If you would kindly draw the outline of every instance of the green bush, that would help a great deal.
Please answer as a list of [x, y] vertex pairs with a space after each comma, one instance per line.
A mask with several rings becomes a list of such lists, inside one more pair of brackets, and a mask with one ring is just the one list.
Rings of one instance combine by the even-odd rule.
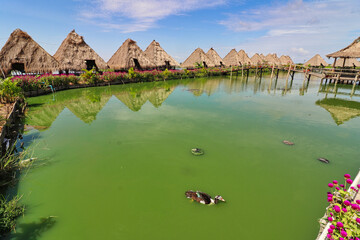
[[83, 69], [81, 70], [84, 71], [80, 76], [80, 79], [86, 83], [91, 84], [96, 84], [100, 81], [99, 74], [95, 72], [97, 71], [94, 69], [89, 70]]
[[21, 98], [23, 98], [22, 88], [18, 86], [18, 82], [16, 81], [12, 81], [12, 77], [9, 77], [5, 79], [0, 81], [0, 101], [3, 103], [11, 103], [16, 101], [16, 99]]
[[24, 206], [19, 203], [19, 198], [17, 197], [13, 198], [12, 200], [8, 201], [3, 197], [1, 197], [0, 200], [0, 236], [11, 231], [15, 229], [16, 222], [16, 218], [23, 214], [25, 209]]

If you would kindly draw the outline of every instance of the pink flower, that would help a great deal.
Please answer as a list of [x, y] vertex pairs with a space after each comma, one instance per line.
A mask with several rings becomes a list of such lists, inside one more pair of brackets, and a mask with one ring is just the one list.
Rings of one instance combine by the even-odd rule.
[[360, 200], [356, 200], [356, 203], [359, 204], [360, 204]]
[[[357, 188], [360, 189], [360, 184], [359, 185], [358, 183]], [[359, 238], [359, 240], [360, 240], [360, 239]]]
[[347, 200], [346, 199], [343, 203], [345, 204], [343, 205], [349, 206], [352, 204]]
[[354, 182], [350, 179], [348, 179], [345, 181], [349, 184], [352, 184]]
[[341, 211], [339, 206], [335, 205], [334, 208], [334, 210], [338, 213]]
[[351, 178], [352, 177], [348, 174], [346, 174], [343, 176], [347, 179]]
[[333, 218], [332, 217], [328, 217], [328, 221], [332, 222], [333, 220]]
[[330, 212], [330, 215], [333, 216], [333, 214], [334, 213]]
[[329, 228], [328, 231], [328, 233], [332, 234], [333, 233], [333, 229]]
[[329, 183], [328, 186], [329, 187], [331, 188], [335, 186], [331, 183]]
[[335, 229], [335, 226], [334, 225], [330, 225], [331, 230], [332, 229]]
[[329, 197], [333, 197], [333, 195], [331, 194], [326, 195]]
[[344, 184], [340, 184], [340, 187], [344, 188], [346, 186]]
[[356, 204], [352, 204], [351, 206], [353, 210], [356, 210], [360, 207]]
[[360, 224], [360, 218], [356, 218], [356, 222]]
[[343, 230], [342, 229], [341, 234], [343, 237], [347, 237], [347, 232]]
[[333, 200], [333, 198], [332, 197], [328, 197], [327, 200], [328, 202], [332, 202]]
[[342, 209], [343, 212], [347, 212], [347, 209], [345, 208]]
[[336, 187], [336, 190], [340, 190], [340, 188], [338, 187]]
[[329, 238], [330, 239], [332, 235], [331, 234], [327, 234], [327, 238]]
[[337, 180], [333, 180], [333, 184], [336, 184], [334, 185], [338, 184], [338, 181]]
[[341, 227], [343, 227], [343, 223], [339, 222], [337, 222], [337, 227], [343, 228]]

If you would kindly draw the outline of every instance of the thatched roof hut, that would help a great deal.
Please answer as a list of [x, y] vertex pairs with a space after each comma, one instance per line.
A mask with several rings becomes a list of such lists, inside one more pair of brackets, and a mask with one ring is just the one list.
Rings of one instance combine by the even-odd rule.
[[314, 66], [326, 66], [329, 64], [318, 54], [316, 54], [316, 55], [306, 62], [305, 61], [304, 66], [309, 66], [307, 65]]
[[3, 47], [0, 52], [0, 65], [4, 72], [8, 73], [12, 70], [17, 70], [23, 72], [30, 72], [37, 73], [50, 72], [56, 70], [59, 66], [58, 62], [37, 43], [25, 32], [19, 29], [12, 32], [9, 38]]
[[290, 57], [286, 55], [282, 55], [279, 59], [282, 65], [290, 65], [294, 64], [294, 63]]
[[262, 53], [259, 55], [261, 57], [263, 61], [265, 61], [265, 57], [266, 58]]
[[263, 64], [264, 60], [262, 59], [258, 53], [257, 53], [253, 55], [250, 60], [251, 60], [252, 65], [259, 65]]
[[223, 59], [225, 65], [228, 66], [237, 66], [241, 65], [241, 61], [240, 57], [238, 53], [235, 49], [232, 49]]
[[268, 54], [265, 58], [265, 62], [270, 65], [281, 65], [281, 63], [279, 59], [276, 54]]
[[213, 48], [210, 48], [206, 54], [212, 61], [213, 63], [214, 61], [215, 66], [223, 66], [224, 64], [223, 65], [223, 60]]
[[87, 69], [89, 70], [93, 68], [93, 67], [97, 68], [104, 69], [108, 67], [105, 61], [84, 41], [83, 37], [79, 35], [73, 29], [63, 41], [58, 49], [54, 55], [54, 57], [59, 63], [60, 69], [65, 70], [75, 70], [79, 71], [83, 69]]
[[335, 58], [360, 58], [360, 37], [357, 38], [357, 39], [353, 41], [350, 45], [336, 52], [326, 55], [329, 59], [330, 57]]
[[198, 62], [198, 64], [202, 64], [205, 67], [214, 67], [215, 65], [215, 64], [206, 54], [201, 48], [197, 48], [181, 65], [181, 67], [186, 68], [194, 68]]
[[138, 46], [135, 41], [131, 40], [132, 39], [127, 39], [119, 48], [110, 59], [107, 64], [108, 64], [110, 68], [117, 69], [128, 69], [132, 67], [135, 68], [140, 69], [149, 67], [153, 65], [150, 60], [147, 59], [144, 54], [142, 50]]
[[179, 63], [175, 60], [161, 47], [159, 43], [154, 40], [153, 40], [144, 52], [145, 57], [149, 60], [150, 60], [154, 67], [164, 67], [168, 68], [172, 67], [179, 66]]
[[238, 53], [239, 57], [240, 57], [240, 61], [242, 65], [251, 65], [251, 60], [248, 56], [244, 50], [240, 50]]
[[[347, 58], [346, 61], [344, 58], [341, 58], [336, 61], [335, 67], [360, 67], [360, 62], [354, 58]], [[345, 65], [344, 63], [344, 59], [345, 61]]]

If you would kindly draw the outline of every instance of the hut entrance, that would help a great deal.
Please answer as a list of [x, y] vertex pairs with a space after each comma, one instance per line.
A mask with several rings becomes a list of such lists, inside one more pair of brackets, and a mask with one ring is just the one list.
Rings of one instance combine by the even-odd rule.
[[220, 61], [220, 66], [223, 67], [224, 65], [222, 61]]
[[166, 69], [170, 69], [171, 65], [170, 67], [170, 61], [165, 61], [165, 65]]
[[139, 70], [143, 70], [142, 69], [138, 60], [139, 59], [134, 58], [133, 60], [135, 65], [135, 68]]
[[85, 60], [86, 64], [86, 69], [89, 70], [90, 70], [94, 68], [97, 70], [98, 69], [96, 65], [95, 60]]
[[24, 63], [12, 63], [11, 68], [11, 70], [18, 72], [24, 73], [25, 71], [25, 67]]
[[205, 61], [203, 61], [203, 65], [206, 69], [208, 67]]

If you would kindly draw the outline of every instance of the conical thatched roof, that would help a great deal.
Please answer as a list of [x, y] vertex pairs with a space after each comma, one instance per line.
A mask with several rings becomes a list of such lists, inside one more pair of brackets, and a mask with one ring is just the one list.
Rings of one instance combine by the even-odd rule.
[[208, 66], [206, 67], [214, 67], [215, 65], [215, 64], [206, 54], [201, 48], [197, 48], [181, 65], [181, 67], [186, 68], [192, 68], [196, 66], [196, 63], [199, 63], [203, 65], [204, 63]]
[[[346, 58], [345, 63], [345, 67], [353, 67], [355, 64], [355, 67], [360, 67], [360, 62], [358, 61], [354, 58]], [[339, 58], [341, 59], [337, 59], [335, 66], [336, 67], [343, 67], [344, 59], [345, 58]]]
[[141, 68], [144, 68], [149, 67], [152, 65], [151, 61], [146, 58], [142, 50], [138, 46], [135, 41], [131, 40], [132, 39], [127, 39], [114, 54], [110, 59], [108, 62], [109, 67], [115, 69], [127, 69], [132, 67], [136, 67], [136, 61], [138, 62]]
[[240, 58], [241, 63], [244, 65], [251, 65], [251, 60], [248, 56], [244, 50], [240, 50], [238, 53], [238, 54]]
[[238, 53], [235, 49], [232, 49], [223, 59], [225, 65], [228, 66], [237, 66], [241, 65], [241, 61], [240, 57]]
[[277, 65], [281, 65], [281, 63], [276, 54], [268, 54], [265, 58], [265, 62], [270, 65], [274, 65], [273, 64]]
[[178, 62], [175, 60], [169, 55], [166, 52], [160, 45], [159, 43], [154, 40], [153, 40], [149, 46], [148, 46], [144, 52], [145, 57], [150, 60], [152, 64], [156, 67], [167, 66], [166, 61], [168, 61], [170, 66], [179, 66]]
[[282, 65], [287, 65], [294, 64], [294, 63], [290, 57], [286, 55], [282, 55], [279, 59]]
[[314, 66], [321, 66], [322, 63], [323, 66], [327, 66], [329, 64], [318, 54], [316, 54], [316, 55], [306, 62], [305, 61], [304, 66], [309, 66], [307, 65]]
[[257, 52], [256, 54], [255, 54], [251, 57], [251, 61], [252, 65], [260, 65], [264, 62], [263, 60]]
[[326, 55], [329, 59], [330, 57], [337, 58], [360, 58], [360, 37], [358, 37], [355, 41], [348, 46], [336, 52]]
[[262, 53], [259, 55], [261, 57], [263, 61], [265, 61], [265, 57], [266, 58]]
[[85, 60], [95, 60], [95, 63], [98, 68], [103, 69], [107, 68], [107, 64], [84, 40], [82, 36], [78, 35], [73, 29], [67, 36], [60, 46], [56, 53], [54, 54], [54, 58], [58, 61], [61, 69], [72, 70], [79, 70], [88, 68], [87, 67]]
[[222, 66], [223, 64], [223, 60], [213, 48], [210, 48], [206, 54], [215, 64], [215, 66]]
[[25, 32], [19, 29], [12, 32], [9, 38], [3, 47], [0, 52], [0, 64], [5, 72], [9, 72], [12, 68], [12, 64], [20, 63], [24, 64], [25, 72], [49, 72], [58, 69], [58, 62], [37, 43]]
[[350, 101], [341, 99], [329, 98], [331, 99], [327, 99], [319, 100], [315, 103], [320, 106], [329, 112], [337, 125], [343, 124], [344, 122], [356, 117], [360, 117], [360, 103], [355, 101]]

